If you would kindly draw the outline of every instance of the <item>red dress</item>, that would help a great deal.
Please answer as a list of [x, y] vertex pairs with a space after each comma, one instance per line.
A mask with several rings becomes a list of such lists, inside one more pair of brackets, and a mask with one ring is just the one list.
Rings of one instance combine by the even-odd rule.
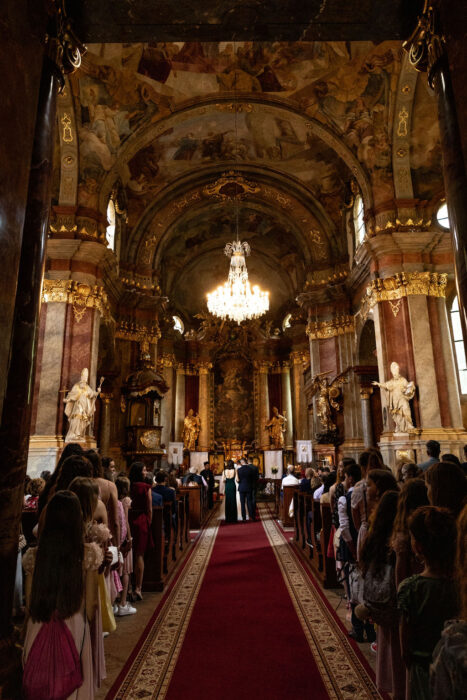
[[131, 483], [130, 495], [132, 503], [129, 512], [129, 520], [133, 541], [133, 550], [136, 555], [144, 555], [148, 549], [153, 548], [153, 542], [151, 532], [151, 524], [149, 510], [148, 492], [151, 488], [150, 484], [139, 482]]

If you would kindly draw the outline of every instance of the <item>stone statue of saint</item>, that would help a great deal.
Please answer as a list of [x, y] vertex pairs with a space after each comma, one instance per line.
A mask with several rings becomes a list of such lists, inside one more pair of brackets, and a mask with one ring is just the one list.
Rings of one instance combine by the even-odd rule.
[[386, 382], [382, 383], [374, 381], [372, 384], [378, 386], [386, 391], [388, 395], [388, 408], [395, 424], [397, 433], [406, 433], [410, 430], [414, 430], [411, 415], [409, 401], [414, 397], [415, 391], [415, 387], [414, 382], [408, 382], [407, 379], [400, 375], [399, 366], [396, 362], [392, 362], [390, 368], [391, 373], [393, 378]]
[[286, 424], [287, 420], [286, 416], [279, 414], [278, 407], [273, 407], [273, 415], [265, 426], [268, 429], [271, 442], [274, 449], [282, 449], [284, 446], [284, 434], [286, 430]]
[[198, 439], [201, 426], [201, 421], [199, 416], [191, 409], [189, 409], [188, 413], [184, 420], [183, 437], [184, 449], [191, 451], [196, 451], [196, 443]]
[[80, 381], [73, 386], [64, 400], [65, 404], [65, 413], [69, 421], [69, 427], [65, 438], [65, 442], [85, 442], [86, 434], [91, 423], [95, 412], [95, 403], [97, 396], [100, 394], [103, 377], [96, 392], [88, 384], [89, 373], [87, 367], [81, 371]]

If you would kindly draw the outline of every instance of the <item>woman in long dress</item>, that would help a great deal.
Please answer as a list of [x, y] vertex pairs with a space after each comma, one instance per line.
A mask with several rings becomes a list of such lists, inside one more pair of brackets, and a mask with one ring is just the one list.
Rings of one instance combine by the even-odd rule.
[[237, 523], [237, 495], [236, 472], [235, 465], [231, 459], [227, 463], [223, 473], [223, 480], [225, 489], [224, 493], [225, 521], [231, 523]]
[[[76, 647], [76, 651], [81, 660], [82, 684], [68, 696], [68, 700], [92, 700], [94, 696], [93, 662], [90, 630], [85, 603], [86, 599], [85, 578], [87, 571], [99, 569], [103, 559], [101, 549], [94, 543], [85, 543], [83, 521], [80, 503], [76, 495], [68, 491], [60, 491], [52, 497], [48, 504], [43, 527], [37, 548], [31, 548], [26, 554], [23, 562], [28, 581], [27, 604], [29, 615], [23, 653], [23, 661], [26, 665], [35, 640], [43, 625], [55, 618], [64, 621], [70, 632]], [[71, 668], [49, 668], [51, 676], [64, 675], [70, 672]]]

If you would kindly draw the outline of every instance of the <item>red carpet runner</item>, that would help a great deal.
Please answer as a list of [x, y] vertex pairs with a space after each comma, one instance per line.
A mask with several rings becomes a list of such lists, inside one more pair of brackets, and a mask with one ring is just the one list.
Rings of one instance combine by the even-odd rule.
[[283, 700], [296, 696], [317, 700], [370, 700], [380, 698], [366, 664], [319, 588], [273, 519], [262, 509], [263, 522], [229, 525], [217, 522], [215, 515], [201, 532], [184, 567], [170, 586], [109, 693], [106, 700], [134, 700], [145, 698], [155, 700], [208, 700], [220, 698], [224, 700]]
[[190, 622], [175, 671], [166, 696], [167, 700], [179, 700], [183, 698], [221, 698], [225, 700], [306, 697], [316, 700], [329, 698], [295, 611], [274, 554], [261, 523], [240, 523], [234, 526], [222, 523]]

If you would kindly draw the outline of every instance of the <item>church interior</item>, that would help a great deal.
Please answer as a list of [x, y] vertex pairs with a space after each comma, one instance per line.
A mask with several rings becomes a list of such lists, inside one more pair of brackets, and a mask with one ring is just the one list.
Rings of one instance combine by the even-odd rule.
[[[283, 698], [298, 694], [319, 698], [460, 698], [465, 677], [467, 629], [467, 358], [467, 93], [465, 88], [467, 11], [461, 0], [256, 1], [43, 1], [4, 0], [0, 12], [3, 41], [0, 56], [5, 100], [1, 107], [0, 304], [0, 698], [238, 698]], [[78, 657], [74, 686], [64, 653], [39, 673], [39, 642], [55, 653], [44, 631], [58, 622]], [[80, 543], [73, 557], [68, 548], [75, 527]], [[85, 582], [72, 593], [73, 570]], [[51, 565], [68, 561], [66, 574]]]

